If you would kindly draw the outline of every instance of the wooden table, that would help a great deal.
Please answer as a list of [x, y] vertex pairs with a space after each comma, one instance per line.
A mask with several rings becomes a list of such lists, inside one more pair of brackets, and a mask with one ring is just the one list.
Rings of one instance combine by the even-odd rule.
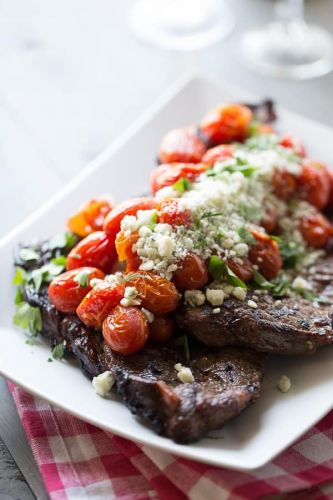
[[[48, 199], [123, 130], [173, 81], [186, 70], [195, 69], [242, 86], [264, 96], [270, 96], [291, 109], [333, 126], [333, 74], [316, 80], [301, 82], [282, 81], [263, 78], [247, 70], [239, 63], [237, 51], [239, 36], [244, 28], [268, 20], [272, 14], [272, 2], [265, 0], [234, 0], [230, 3], [237, 16], [237, 27], [229, 39], [213, 47], [194, 53], [177, 53], [164, 51], [137, 41], [128, 29], [127, 12], [131, 0], [59, 0], [55, 2], [48, 0], [2, 0], [0, 7], [0, 183], [1, 214], [0, 236]], [[0, 379], [0, 500], [12, 498], [23, 500], [33, 498], [46, 498], [45, 491], [14, 406], [4, 381]], [[333, 2], [329, 0], [307, 0], [306, 11], [308, 20], [333, 30]]]

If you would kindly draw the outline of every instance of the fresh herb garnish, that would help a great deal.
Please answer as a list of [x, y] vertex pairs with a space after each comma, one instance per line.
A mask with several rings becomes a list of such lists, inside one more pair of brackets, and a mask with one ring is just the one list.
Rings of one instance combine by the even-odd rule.
[[64, 268], [66, 267], [67, 259], [65, 256], [61, 255], [60, 256], [53, 258], [52, 258], [50, 262], [53, 264], [60, 266], [62, 266]]
[[309, 301], [314, 301], [318, 299], [318, 295], [314, 292], [310, 290], [304, 289], [298, 291], [303, 297], [304, 298]]
[[246, 228], [247, 227], [243, 226], [238, 229], [238, 234], [244, 242], [248, 244], [248, 245], [252, 245], [256, 243], [256, 241], [254, 237], [252, 235]]
[[85, 287], [89, 286], [89, 275], [88, 273], [84, 271], [80, 271], [74, 278], [73, 280], [78, 283], [80, 287]]
[[208, 270], [213, 277], [215, 281], [220, 282], [222, 281], [222, 278], [225, 278], [229, 284], [235, 287], [247, 288], [246, 284], [234, 273], [231, 269], [220, 257], [214, 255], [209, 259]]
[[[65, 266], [64, 263], [58, 264], [54, 262], [59, 258], [56, 258], [51, 260], [49, 264], [45, 264], [45, 265], [38, 269], [33, 270], [28, 278], [28, 281], [32, 281], [37, 292], [43, 283], [48, 283], [50, 282], [63, 271]], [[63, 262], [63, 260], [59, 261]]]
[[188, 190], [192, 187], [192, 183], [187, 179], [185, 178], [181, 178], [175, 182], [172, 186], [173, 189], [178, 191], [182, 193]]
[[17, 305], [16, 311], [13, 320], [14, 324], [29, 332], [33, 336], [37, 336], [42, 328], [42, 322], [41, 315], [40, 311], [38, 307], [34, 307], [23, 301]]
[[226, 275], [227, 280], [229, 284], [235, 287], [240, 287], [246, 289], [247, 289], [247, 287], [245, 283], [232, 271], [228, 265], [225, 265]]
[[201, 215], [201, 219], [210, 218], [223, 215], [224, 213], [220, 211], [221, 212], [216, 211], [218, 212], [210, 211], [206, 211]]
[[183, 349], [184, 357], [187, 363], [190, 361], [190, 353], [189, 348], [188, 339], [187, 335], [182, 335], [184, 336], [179, 337], [175, 340], [175, 344], [179, 346], [183, 347]]
[[20, 268], [19, 266], [15, 268], [15, 273], [13, 279], [13, 284], [17, 286], [24, 285], [27, 281], [28, 277], [28, 273], [21, 267]]
[[15, 305], [18, 305], [22, 303], [23, 301], [23, 297], [22, 292], [20, 288], [18, 288], [15, 295], [15, 300], [14, 298]]
[[63, 358], [65, 353], [64, 352], [64, 347], [62, 342], [54, 347], [52, 351], [52, 355], [53, 359], [59, 360]]
[[274, 288], [274, 284], [266, 280], [266, 279], [262, 274], [255, 270], [253, 276], [253, 280], [256, 285], [261, 289], [266, 290], [270, 290]]
[[250, 138], [245, 142], [243, 147], [246, 149], [251, 150], [270, 150], [275, 148], [278, 144], [278, 139], [277, 135], [273, 134], [259, 134]]
[[233, 165], [228, 165], [223, 168], [223, 171], [226, 171], [231, 173], [238, 172], [242, 173], [245, 177], [249, 177], [250, 176], [256, 171], [257, 171], [257, 167], [252, 166], [245, 164], [247, 165], [241, 164], [237, 164]]
[[158, 221], [158, 218], [157, 213], [154, 213], [150, 218], [150, 219], [146, 225], [151, 231], [155, 231], [154, 230]]
[[239, 204], [239, 212], [242, 217], [247, 220], [253, 222], [255, 222], [261, 219], [262, 215], [262, 211], [260, 207], [243, 204]]
[[140, 273], [130, 272], [130, 273], [125, 276], [124, 275], [124, 280], [126, 281], [130, 281], [136, 279], [138, 279], [142, 277], [142, 275], [138, 274]]
[[278, 242], [281, 257], [283, 262], [283, 266], [286, 268], [294, 268], [299, 261], [304, 257], [304, 250], [300, 247], [294, 242], [289, 242], [285, 240], [281, 239]]
[[49, 242], [49, 248], [52, 249], [62, 248], [66, 248], [70, 249], [74, 247], [78, 240], [77, 236], [72, 233], [68, 232], [64, 232], [66, 233], [60, 233], [54, 236]]
[[37, 252], [31, 248], [21, 248], [19, 252], [19, 257], [24, 261], [35, 261], [39, 259], [39, 256]]
[[282, 297], [286, 295], [290, 288], [290, 281], [288, 277], [286, 275], [282, 274], [282, 275], [271, 281], [274, 286], [272, 290], [272, 295], [277, 298]]

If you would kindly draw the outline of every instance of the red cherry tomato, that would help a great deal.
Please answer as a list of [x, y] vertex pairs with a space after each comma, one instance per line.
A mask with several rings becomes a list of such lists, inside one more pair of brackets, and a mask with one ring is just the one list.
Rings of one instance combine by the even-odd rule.
[[226, 104], [216, 108], [207, 114], [204, 118], [200, 126], [201, 131], [208, 140], [211, 145], [216, 144], [227, 143], [244, 140], [248, 134], [248, 129], [252, 119], [252, 112], [248, 107], [238, 104]]
[[199, 164], [187, 163], [189, 164], [181, 163], [176, 163], [174, 164], [167, 164], [161, 165], [155, 169], [152, 173], [150, 177], [150, 184], [152, 193], [154, 194], [160, 189], [167, 186], [171, 186], [181, 178], [185, 178], [191, 182], [195, 180], [201, 173], [205, 172], [208, 167], [207, 165], [201, 163]]
[[101, 328], [103, 321], [110, 312], [118, 305], [119, 305], [121, 300], [124, 296], [124, 287], [119, 284], [105, 283], [92, 289], [83, 299], [75, 311], [83, 323], [92, 328]]
[[70, 231], [82, 237], [84, 237], [91, 233], [102, 229], [105, 217], [109, 213], [113, 206], [110, 200], [106, 197], [99, 198], [93, 199], [87, 203], [77, 212], [68, 218], [67, 226]]
[[180, 299], [180, 296], [174, 284], [161, 276], [148, 272], [138, 271], [129, 282], [129, 286], [135, 287], [142, 302], [142, 306], [150, 311], [154, 314], [165, 314], [171, 312], [176, 309], [177, 306]]
[[253, 275], [253, 267], [250, 261], [250, 260], [245, 257], [243, 257], [242, 259], [241, 257], [242, 263], [235, 262], [234, 260], [230, 259], [227, 260], [227, 264], [230, 269], [244, 282], [246, 282], [252, 279]]
[[297, 138], [293, 137], [290, 135], [284, 135], [280, 138], [279, 145], [280, 145], [286, 148], [290, 149], [296, 154], [304, 158], [306, 156], [306, 152], [305, 147]]
[[132, 251], [132, 248], [139, 238], [138, 232], [131, 233], [130, 235], [126, 236], [122, 231], [117, 234], [115, 245], [116, 243], [116, 249], [118, 256], [120, 262], [126, 261], [126, 272], [136, 271], [139, 267], [141, 263], [141, 259], [137, 254]]
[[267, 235], [254, 230], [250, 231], [257, 241], [257, 244], [251, 246], [249, 250], [249, 258], [252, 263], [258, 266], [259, 271], [261, 272], [266, 279], [272, 279], [276, 277], [282, 266], [282, 261], [277, 243]]
[[102, 271], [93, 267], [83, 267], [81, 268], [65, 272], [53, 279], [49, 286], [48, 291], [50, 302], [54, 305], [56, 309], [64, 313], [74, 313], [82, 300], [91, 289], [90, 282], [91, 279], [96, 278], [103, 279], [105, 275]]
[[311, 160], [304, 162], [301, 174], [297, 178], [297, 193], [299, 197], [307, 201], [320, 210], [324, 208], [328, 203], [330, 192], [330, 179], [327, 167], [323, 164], [319, 162]]
[[287, 201], [293, 196], [296, 190], [296, 177], [291, 174], [285, 170], [276, 169], [273, 174], [272, 181], [273, 191], [276, 196], [282, 200]]
[[207, 267], [203, 260], [199, 257], [193, 253], [189, 253], [184, 259], [179, 269], [177, 269], [173, 275], [173, 280], [178, 290], [194, 290], [203, 288], [208, 282], [208, 272]]
[[104, 339], [111, 349], [119, 353], [126, 355], [133, 354], [142, 348], [147, 341], [149, 332], [147, 319], [140, 309], [133, 307], [127, 307], [117, 306], [105, 319], [102, 326], [102, 331]]
[[216, 162], [225, 160], [232, 157], [234, 152], [234, 146], [232, 145], [226, 145], [222, 145], [216, 146], [212, 148], [208, 149], [202, 158], [202, 162], [207, 164], [212, 165]]
[[109, 272], [116, 259], [116, 255], [114, 239], [111, 238], [102, 231], [97, 231], [92, 233], [79, 242], [68, 254], [66, 267], [68, 271], [83, 266], [91, 266], [100, 268], [105, 272]]
[[139, 210], [150, 210], [156, 208], [156, 202], [152, 198], [146, 197], [142, 197], [130, 199], [117, 205], [110, 211], [105, 220], [104, 225], [104, 231], [109, 235], [115, 238], [117, 233], [120, 231], [120, 224], [122, 219], [127, 215], [136, 215]]
[[264, 207], [264, 209], [265, 215], [264, 215], [262, 220], [261, 220], [260, 224], [267, 232], [268, 233], [273, 233], [275, 229], [276, 230], [278, 223], [278, 215], [276, 210], [272, 207]]
[[303, 237], [306, 242], [311, 246], [315, 248], [321, 248], [325, 247], [329, 239], [332, 234], [332, 227], [330, 223], [322, 214], [318, 212], [317, 214], [313, 214], [303, 217], [300, 221], [300, 229]]
[[194, 129], [190, 127], [187, 128], [180, 128], [172, 130], [166, 134], [162, 140], [160, 147], [159, 155], [161, 163], [185, 162], [186, 163], [199, 163], [206, 150], [206, 146], [196, 134]]
[[333, 170], [329, 169], [327, 169], [330, 181], [330, 192], [328, 204], [329, 208], [333, 209]]
[[149, 326], [149, 339], [159, 342], [165, 342], [171, 338], [173, 333], [173, 322], [171, 318], [167, 316], [155, 316], [154, 320]]
[[158, 219], [160, 223], [165, 223], [169, 224], [173, 226], [183, 225], [187, 226], [191, 223], [192, 219], [192, 215], [190, 210], [186, 209], [180, 209], [179, 204], [177, 200], [173, 201], [167, 202], [162, 203], [159, 213], [159, 219]]

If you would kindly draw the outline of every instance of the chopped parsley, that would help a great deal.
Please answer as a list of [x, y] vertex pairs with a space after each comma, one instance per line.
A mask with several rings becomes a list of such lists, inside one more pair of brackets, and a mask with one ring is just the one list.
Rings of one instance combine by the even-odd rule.
[[279, 298], [285, 296], [289, 290], [291, 284], [289, 278], [285, 275], [283, 274], [280, 276], [271, 281], [274, 286], [273, 290], [272, 288], [272, 293], [273, 297]]
[[256, 243], [256, 240], [252, 235], [246, 228], [245, 226], [241, 226], [238, 230], [238, 234], [244, 242], [248, 244], [248, 245], [252, 245]]
[[281, 258], [282, 258], [284, 268], [294, 268], [297, 264], [304, 256], [304, 250], [298, 245], [294, 241], [289, 242], [280, 238], [279, 237], [279, 241], [275, 238], [279, 246]]
[[186, 335], [182, 335], [184, 336], [179, 337], [175, 340], [175, 344], [179, 346], [183, 347], [183, 351], [184, 357], [187, 363], [189, 363], [190, 359], [190, 353], [189, 349], [188, 336]]
[[234, 273], [231, 269], [220, 257], [214, 255], [209, 259], [208, 269], [209, 273], [213, 276], [214, 280], [220, 283], [224, 277], [227, 282], [231, 285], [235, 287], [247, 288], [246, 284]]
[[80, 271], [74, 278], [73, 280], [78, 283], [80, 287], [85, 287], [89, 286], [89, 274], [85, 271]]
[[20, 288], [18, 288], [16, 292], [14, 301], [15, 305], [18, 305], [22, 303], [23, 301], [23, 297], [22, 292]]
[[17, 266], [15, 269], [15, 273], [13, 279], [13, 284], [17, 286], [24, 285], [27, 281], [28, 277], [28, 273], [21, 267]]
[[53, 359], [59, 360], [63, 358], [65, 353], [63, 343], [60, 343], [55, 346], [52, 351], [52, 355]]
[[183, 193], [188, 190], [191, 189], [192, 185], [192, 184], [188, 179], [184, 178], [181, 178], [175, 182], [172, 186], [173, 189]]
[[66, 233], [60, 233], [54, 236], [49, 242], [49, 248], [52, 249], [62, 248], [66, 248], [70, 249], [74, 247], [78, 240], [77, 236], [72, 233], [68, 232], [64, 232]]
[[220, 211], [221, 212], [215, 211], [217, 212], [211, 211], [207, 211], [202, 214], [200, 218], [202, 219], [206, 218], [210, 218], [223, 215], [224, 213]]
[[19, 252], [19, 257], [24, 261], [36, 261], [39, 259], [39, 255], [34, 249], [30, 248], [21, 248]]
[[38, 307], [34, 307], [26, 302], [22, 301], [17, 306], [15, 314], [13, 318], [14, 324], [29, 332], [32, 337], [36, 337], [42, 328], [42, 322], [41, 315], [40, 311]]
[[58, 258], [52, 259], [49, 264], [45, 264], [45, 265], [38, 269], [33, 270], [28, 278], [28, 281], [33, 283], [36, 291], [40, 290], [42, 284], [51, 282], [55, 277], [62, 273], [65, 267], [65, 261], [59, 257]]
[[229, 284], [235, 287], [240, 287], [246, 289], [247, 289], [247, 287], [245, 283], [232, 271], [228, 265], [225, 265], [226, 275], [227, 280]]
[[266, 290], [270, 290], [274, 288], [274, 284], [266, 280], [266, 278], [259, 272], [255, 270], [254, 272], [253, 279], [255, 285], [261, 289]]

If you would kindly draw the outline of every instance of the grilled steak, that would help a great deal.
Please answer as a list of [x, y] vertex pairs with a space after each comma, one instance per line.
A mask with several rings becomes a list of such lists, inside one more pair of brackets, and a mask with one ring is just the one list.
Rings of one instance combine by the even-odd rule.
[[257, 303], [259, 308], [253, 309], [243, 302], [233, 299], [228, 299], [221, 308], [221, 312], [217, 314], [212, 313], [212, 307], [208, 305], [194, 308], [184, 305], [179, 308], [175, 314], [176, 322], [179, 328], [209, 346], [244, 345], [262, 352], [271, 352], [281, 354], [297, 354], [314, 353], [319, 346], [333, 343], [333, 256], [328, 256], [310, 269], [305, 277], [312, 285], [315, 292], [325, 300], [325, 305], [303, 299], [299, 296], [293, 298], [287, 297], [277, 301], [269, 295], [261, 295]]

